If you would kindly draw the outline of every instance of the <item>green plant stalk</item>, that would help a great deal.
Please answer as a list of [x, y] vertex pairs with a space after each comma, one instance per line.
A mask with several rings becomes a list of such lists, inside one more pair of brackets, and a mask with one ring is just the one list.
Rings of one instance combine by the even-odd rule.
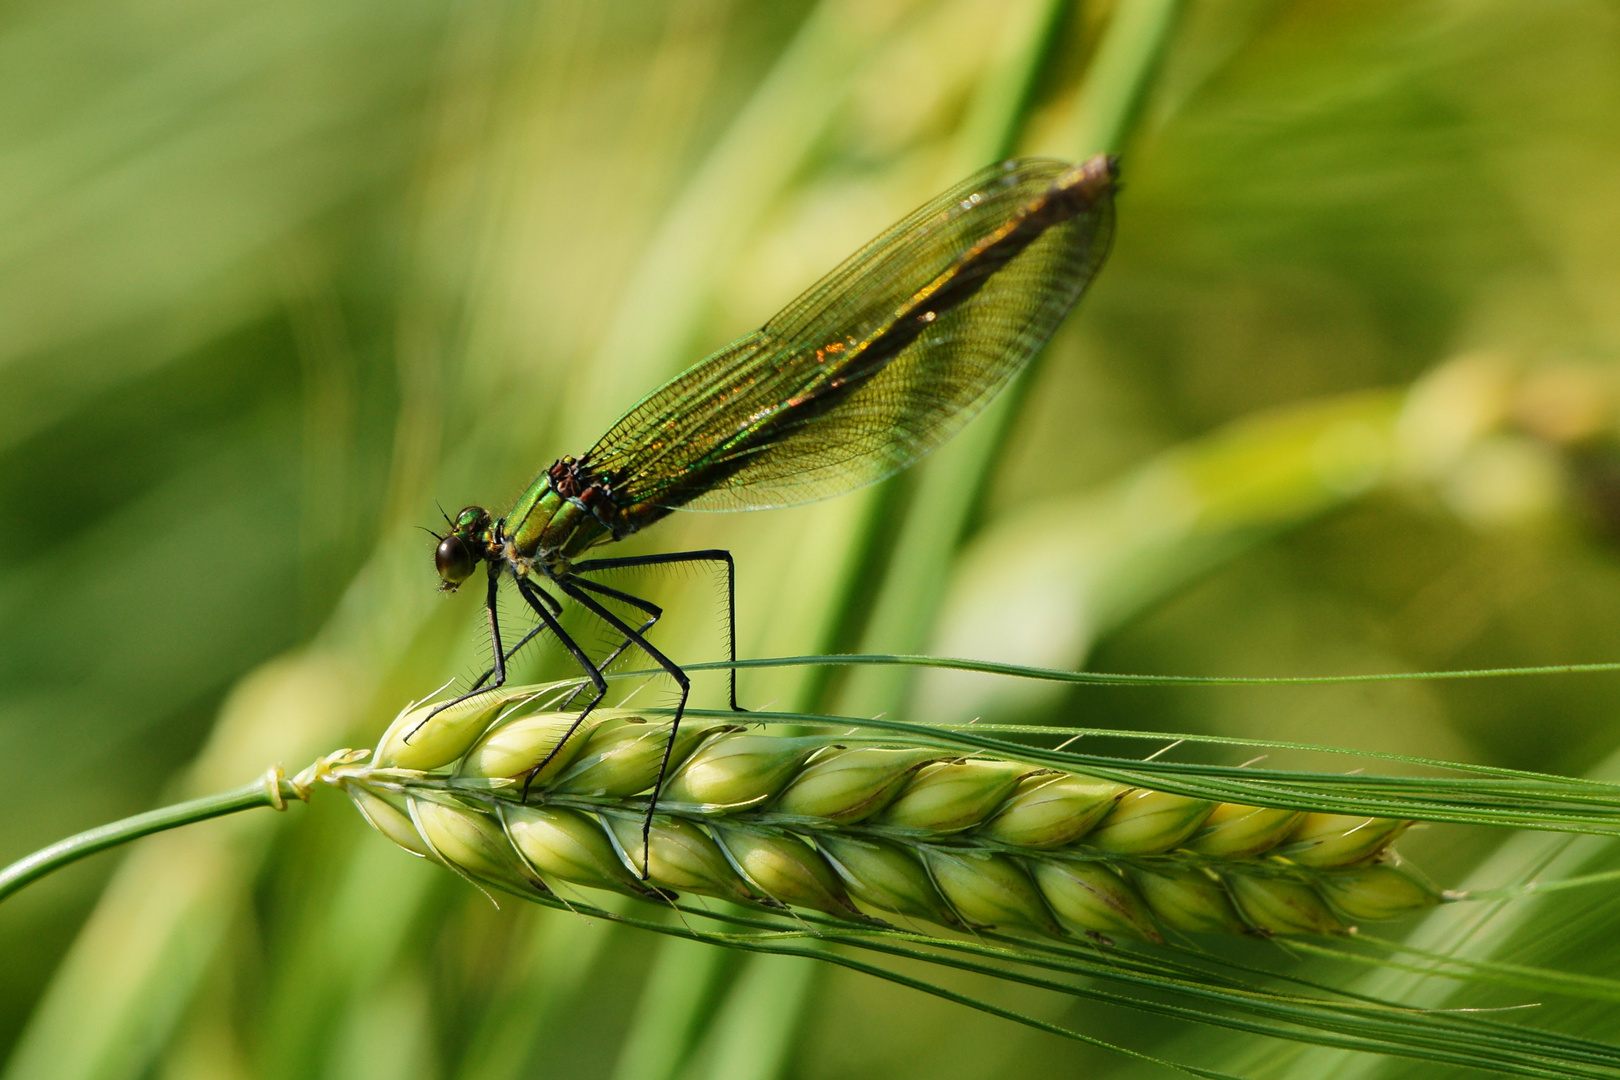
[[984, 165], [1015, 154], [1028, 117], [1035, 85], [1047, 68], [1060, 42], [1059, 33], [1074, 7], [1073, 0], [1027, 0], [1020, 10], [1009, 8], [1006, 31], [987, 72], [982, 78], [955, 138], [955, 174], [964, 175]]
[[0, 871], [0, 901], [29, 884], [81, 859], [149, 835], [223, 816], [261, 807], [284, 808], [286, 797], [297, 797], [284, 779], [265, 779], [223, 792], [160, 808], [88, 830], [50, 845], [14, 862]]
[[[794, 1018], [801, 1014], [815, 982], [811, 976], [820, 967], [813, 963], [782, 956], [753, 956], [739, 973], [729, 992], [720, 1000], [706, 1029], [706, 1039], [692, 1048], [694, 1054], [701, 1053], [707, 1058], [709, 1076], [722, 1080], [747, 1080], [779, 1074], [791, 1059], [798, 1023], [780, 1023], [782, 1013]], [[798, 953], [811, 958], [822, 950], [817, 942], [807, 941], [801, 944]]]
[[1152, 74], [1156, 72], [1179, 19], [1184, 0], [1121, 0], [1088, 71], [1085, 89], [1076, 109], [1067, 143], [1082, 158], [1093, 152], [1117, 152], [1125, 143], [1138, 118], [1152, 84]]
[[31, 854], [0, 870], [0, 900], [46, 875], [89, 856], [149, 836], [188, 825], [261, 807], [285, 810], [290, 798], [306, 802], [315, 783], [331, 782], [332, 770], [347, 768], [371, 753], [344, 749], [325, 755], [295, 776], [287, 778], [280, 766], [272, 767], [253, 783], [139, 814], [77, 834]]

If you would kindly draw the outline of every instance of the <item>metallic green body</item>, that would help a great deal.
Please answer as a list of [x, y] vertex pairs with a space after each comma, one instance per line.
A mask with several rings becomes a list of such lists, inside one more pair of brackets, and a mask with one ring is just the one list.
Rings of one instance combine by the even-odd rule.
[[522, 559], [532, 560], [547, 568], [557, 564], [565, 564], [592, 546], [615, 539], [614, 531], [576, 501], [562, 496], [553, 489], [548, 474], [541, 474], [517, 501], [503, 521], [502, 530], [513, 554]]

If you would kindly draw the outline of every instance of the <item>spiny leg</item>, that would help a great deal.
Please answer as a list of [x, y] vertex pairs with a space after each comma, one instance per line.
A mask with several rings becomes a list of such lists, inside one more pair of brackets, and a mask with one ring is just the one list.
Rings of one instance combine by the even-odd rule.
[[[672, 564], [686, 562], [717, 562], [725, 564], [727, 591], [727, 639], [729, 659], [732, 664], [729, 674], [730, 709], [739, 712], [749, 711], [740, 706], [737, 701], [735, 609], [735, 562], [730, 552], [723, 549], [704, 549], [682, 552], [587, 560], [573, 564], [571, 569], [574, 575], [596, 571]], [[635, 603], [627, 594], [615, 593], [619, 599]], [[612, 654], [615, 658], [631, 643], [627, 637], [626, 644]], [[574, 578], [578, 584], [590, 587], [586, 582]], [[635, 605], [647, 611], [643, 602]], [[607, 587], [596, 585], [599, 590]]]
[[[474, 681], [467, 692], [436, 707], [406, 738], [407, 743], [421, 726], [444, 709], [469, 699], [479, 693], [497, 689], [506, 682], [505, 665], [531, 641], [554, 624], [544, 621], [526, 633], [514, 646], [503, 653], [494, 597], [498, 580], [498, 571], [491, 565], [490, 572], [490, 591], [485, 600], [493, 648], [496, 655], [496, 662]], [[543, 591], [536, 589], [540, 598], [552, 611], [555, 616], [562, 613], [561, 603]], [[495, 682], [486, 688], [484, 683], [496, 676]]]
[[[503, 661], [508, 662], [526, 645], [537, 636], [549, 628], [549, 624], [543, 621], [540, 625], [533, 628], [515, 645], [504, 654]], [[543, 591], [535, 589], [539, 596], [551, 609], [553, 615], [560, 616], [562, 611], [561, 603]], [[482, 675], [472, 684], [470, 693], [478, 691], [494, 672], [493, 666]]]
[[[648, 601], [625, 592], [580, 578], [575, 578], [574, 583], [599, 594], [615, 599], [641, 610], [649, 618], [636, 629], [644, 637], [663, 615], [663, 609]], [[597, 667], [604, 672], [633, 644], [627, 636], [620, 643]], [[566, 710], [584, 689], [582, 684], [563, 701], [560, 707]]]
[[672, 719], [671, 728], [643, 824], [643, 856], [642, 879], [647, 880], [650, 855], [650, 827], [667, 770], [678, 729], [690, 691], [690, 679], [681, 668], [648, 642], [644, 637], [575, 583], [571, 578], [558, 578], [556, 584], [559, 589], [603, 620], [638, 647], [673, 678], [679, 686], [679, 699]]
[[524, 578], [514, 574], [519, 592], [540, 617], [544, 627], [551, 630], [585, 672], [595, 689], [595, 696], [541, 761], [532, 768], [526, 776], [520, 801], [526, 801], [530, 786], [535, 778], [552, 760], [606, 695], [608, 687], [604, 676], [583, 650], [562, 627], [556, 617], [547, 610], [543, 600], [561, 609], [553, 597]]
[[[499, 580], [499, 570], [491, 563], [488, 572], [488, 583], [485, 602], [486, 613], [493, 650], [494, 660], [491, 670], [478, 680], [469, 691], [436, 707], [417, 723], [405, 737], [406, 744], [427, 723], [439, 713], [480, 693], [490, 692], [502, 686], [506, 680], [506, 661], [510, 655], [503, 652], [497, 608], [497, 595]], [[482, 684], [493, 676], [494, 681], [486, 688]]]

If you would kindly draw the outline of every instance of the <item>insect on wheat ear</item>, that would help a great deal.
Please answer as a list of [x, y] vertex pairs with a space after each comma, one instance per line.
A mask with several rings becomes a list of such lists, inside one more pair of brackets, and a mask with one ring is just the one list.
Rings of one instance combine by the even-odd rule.
[[[1112, 239], [1117, 162], [1101, 154], [1077, 166], [1045, 159], [1018, 159], [987, 167], [931, 200], [870, 242], [768, 322], [685, 371], [632, 406], [587, 453], [554, 461], [501, 518], [473, 505], [461, 510], [434, 552], [442, 589], [452, 591], [486, 568], [485, 606], [494, 662], [450, 708], [505, 685], [508, 661], [541, 630], [551, 631], [584, 672], [592, 691], [575, 719], [581, 727], [608, 694], [603, 670], [629, 648], [638, 649], [674, 681], [679, 691], [663, 759], [644, 813], [643, 862], [650, 857], [651, 829], [691, 686], [687, 673], [647, 639], [663, 612], [656, 604], [591, 579], [604, 570], [703, 562], [726, 571], [728, 655], [735, 662], [735, 564], [729, 552], [717, 549], [617, 558], [580, 558], [591, 549], [632, 535], [678, 509], [758, 509], [813, 501], [865, 486], [906, 467], [943, 442], [1005, 387], [1043, 346], [1098, 272]], [[604, 621], [621, 640], [603, 661], [597, 662], [561, 627], [562, 598]], [[495, 599], [508, 579], [540, 623], [509, 650], [503, 644]], [[617, 615], [604, 601], [618, 602], [640, 613], [637, 626]], [[729, 706], [738, 712], [735, 667], [730, 673]]]

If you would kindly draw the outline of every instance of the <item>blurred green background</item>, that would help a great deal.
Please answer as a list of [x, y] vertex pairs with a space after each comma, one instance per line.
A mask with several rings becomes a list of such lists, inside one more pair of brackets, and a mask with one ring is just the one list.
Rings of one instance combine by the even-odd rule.
[[[739, 652], [924, 651], [1053, 666], [1180, 674], [1322, 674], [1602, 661], [1620, 658], [1620, 14], [1610, 3], [951, 0], [668, 0], [24, 2], [0, 12], [0, 609], [0, 863], [87, 826], [374, 738], [398, 707], [480, 667], [477, 597], [436, 595], [427, 528], [465, 502], [500, 507], [556, 455], [578, 451], [658, 381], [756, 324], [866, 239], [948, 183], [1005, 153], [1124, 153], [1117, 248], [1094, 289], [1022, 385], [931, 461], [870, 491], [799, 509], [747, 515], [676, 515], [633, 550], [726, 546], [739, 558]], [[486, 898], [391, 848], [325, 792], [310, 807], [196, 827], [39, 883], [0, 909], [0, 1041], [8, 1077], [678, 1078], [991, 1077], [1060, 1069], [1123, 1077], [1151, 1069], [889, 986], [791, 960], [746, 959]], [[995, 718], [1287, 739], [1583, 774], [1620, 746], [1616, 676], [1316, 687], [1046, 690], [980, 677], [794, 669], [743, 675], [744, 703], [939, 720]], [[980, 984], [973, 992], [1094, 1034], [1256, 1074], [1288, 1072], [1263, 1044]], [[1535, 912], [1502, 946], [1612, 974], [1620, 940], [1600, 896], [1579, 910]], [[680, 661], [718, 656], [716, 581], [674, 572], [636, 582], [671, 609], [656, 638]], [[1437, 827], [1402, 844], [1438, 881], [1458, 882], [1502, 838]], [[567, 674], [564, 658], [541, 649], [521, 677]], [[1116, 136], [1095, 118], [1110, 103], [1132, 122]], [[1602, 1012], [1550, 1020], [1602, 1033]]]

